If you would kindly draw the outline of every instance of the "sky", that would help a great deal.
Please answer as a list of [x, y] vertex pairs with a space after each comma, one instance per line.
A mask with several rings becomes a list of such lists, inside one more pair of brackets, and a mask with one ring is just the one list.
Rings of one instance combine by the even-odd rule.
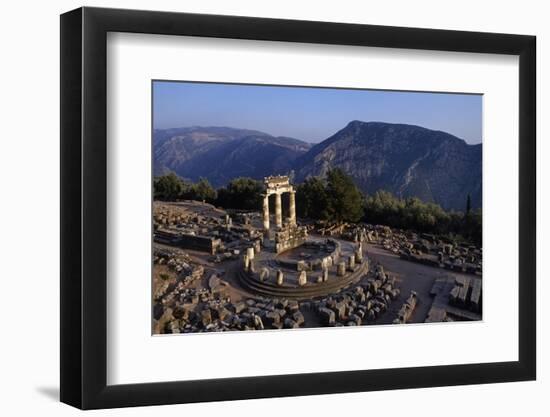
[[319, 142], [331, 136], [353, 120], [411, 124], [447, 132], [460, 138], [471, 144], [482, 143], [482, 95], [412, 92], [376, 90], [272, 86], [189, 82], [153, 81], [153, 125], [155, 129], [195, 126], [222, 126], [257, 130], [276, 136], [287, 136], [313, 143]]

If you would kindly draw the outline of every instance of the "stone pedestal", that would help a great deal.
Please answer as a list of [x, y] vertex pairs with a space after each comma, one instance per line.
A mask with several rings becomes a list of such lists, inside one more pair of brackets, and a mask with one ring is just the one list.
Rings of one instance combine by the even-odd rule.
[[341, 277], [345, 276], [346, 272], [346, 264], [343, 260], [342, 262], [339, 262], [337, 266], [337, 275]]
[[254, 242], [254, 246], [253, 246], [255, 255], [256, 254], [259, 254], [261, 251], [261, 241], [259, 240], [255, 240]]
[[252, 247], [251, 247], [247, 248], [246, 256], [247, 255], [249, 260], [253, 260], [254, 258], [254, 248]]
[[355, 259], [356, 263], [362, 263], [363, 259], [363, 249], [362, 244], [360, 241], [355, 252]]
[[348, 259], [348, 266], [351, 271], [354, 271], [355, 267], [355, 255], [350, 255]]
[[277, 270], [276, 280], [277, 284], [277, 285], [282, 286], [284, 281], [284, 275], [282, 271], [281, 270]]
[[306, 271], [301, 271], [298, 278], [298, 283], [301, 287], [302, 286], [306, 285], [307, 281], [307, 275]]
[[225, 222], [226, 230], [229, 231], [231, 230], [232, 222], [231, 216], [227, 215], [225, 217]]

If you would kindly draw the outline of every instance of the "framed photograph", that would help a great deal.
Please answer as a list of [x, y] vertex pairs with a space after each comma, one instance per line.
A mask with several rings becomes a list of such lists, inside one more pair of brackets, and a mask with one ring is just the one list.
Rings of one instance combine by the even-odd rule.
[[81, 8], [61, 15], [61, 402], [87, 409], [534, 380], [536, 375], [535, 258], [536, 235], [535, 146], [535, 37], [531, 36], [226, 16], [93, 8]]

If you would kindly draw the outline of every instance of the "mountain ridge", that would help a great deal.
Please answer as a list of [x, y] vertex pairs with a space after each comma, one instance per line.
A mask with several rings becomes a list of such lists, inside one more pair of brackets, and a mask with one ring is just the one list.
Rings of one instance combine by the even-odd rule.
[[272, 174], [293, 174], [296, 182], [300, 182], [311, 176], [324, 176], [329, 169], [338, 167], [351, 176], [358, 187], [363, 191], [370, 194], [380, 190], [387, 190], [399, 197], [418, 197], [423, 200], [437, 203], [447, 209], [464, 210], [468, 193], [472, 197], [472, 208], [481, 207], [482, 194], [481, 173], [482, 144], [468, 144], [464, 140], [445, 132], [407, 124], [352, 120], [335, 134], [314, 145], [294, 138], [276, 137], [260, 131], [225, 127], [203, 127], [197, 126], [172, 129], [158, 129], [153, 131], [153, 146], [155, 162], [155, 176], [171, 170], [184, 178], [196, 180], [200, 177], [208, 178], [214, 186], [223, 186], [234, 176], [248, 176], [259, 179]]
[[159, 175], [172, 171], [184, 178], [196, 181], [201, 177], [207, 178], [215, 186], [223, 186], [231, 179], [237, 176], [247, 176], [258, 178], [273, 174], [283, 174], [289, 171], [295, 158], [310, 149], [311, 145], [297, 139], [281, 136], [276, 137], [260, 131], [225, 127], [192, 127], [184, 128], [153, 131], [154, 174]]
[[473, 207], [481, 207], [481, 145], [469, 145], [464, 140], [442, 131], [437, 131], [414, 125], [371, 122], [352, 121], [333, 135], [314, 147], [296, 161], [294, 168], [296, 172], [296, 180], [300, 182], [311, 176], [324, 176], [329, 169], [337, 167], [352, 176], [357, 186], [367, 193], [373, 193], [379, 190], [387, 190], [399, 197], [417, 197], [425, 201], [437, 203], [447, 209], [465, 209], [467, 194], [471, 195]]

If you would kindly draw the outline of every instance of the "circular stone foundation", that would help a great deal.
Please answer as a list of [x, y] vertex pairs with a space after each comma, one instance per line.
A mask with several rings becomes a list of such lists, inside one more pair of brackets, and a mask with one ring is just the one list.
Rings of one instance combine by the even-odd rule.
[[306, 299], [334, 293], [358, 280], [368, 272], [368, 263], [367, 259], [357, 255], [358, 247], [354, 243], [322, 238], [308, 238], [307, 242], [297, 247], [278, 254], [267, 249], [255, 254], [253, 260], [239, 272], [239, 277], [243, 286], [252, 292], [264, 296], [282, 297], [298, 299]]
[[335, 264], [335, 260], [339, 257], [341, 250], [340, 244], [336, 241], [332, 239], [327, 239], [323, 241], [309, 240], [299, 246], [281, 253], [275, 256], [275, 261], [280, 267], [300, 272], [301, 271], [321, 270], [325, 267], [329, 267]]

